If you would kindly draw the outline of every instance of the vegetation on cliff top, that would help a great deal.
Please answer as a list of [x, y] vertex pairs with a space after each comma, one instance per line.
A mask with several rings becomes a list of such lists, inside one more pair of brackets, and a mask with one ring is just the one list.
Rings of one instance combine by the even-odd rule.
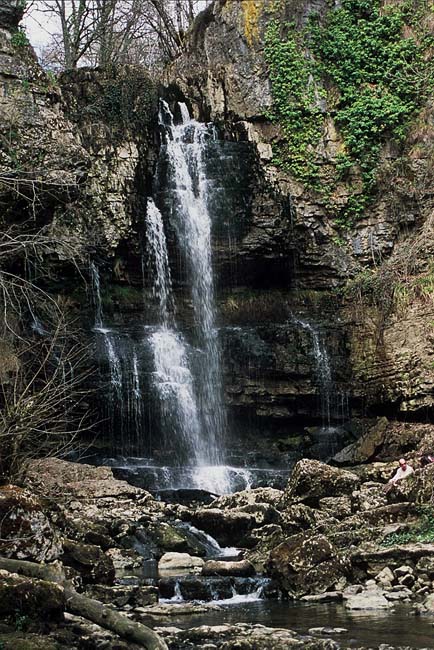
[[[312, 14], [305, 28], [298, 31], [293, 24], [286, 24], [283, 29], [276, 19], [271, 22], [266, 33], [265, 54], [270, 70], [274, 103], [270, 118], [281, 125], [283, 137], [275, 162], [286, 169], [298, 180], [330, 197], [337, 182], [348, 177], [349, 170], [357, 169], [360, 179], [340, 219], [340, 225], [347, 226], [362, 214], [375, 189], [378, 164], [381, 147], [388, 139], [402, 145], [412, 118], [428, 93], [428, 69], [431, 64], [428, 53], [434, 39], [417, 28], [421, 12], [415, 11], [411, 0], [392, 6], [383, 6], [381, 0], [342, 0], [341, 5], [328, 13], [324, 20]], [[326, 181], [321, 176], [321, 160], [317, 152], [327, 113], [332, 116], [342, 135], [343, 147], [336, 160], [335, 177]], [[327, 92], [317, 83], [321, 79]]]

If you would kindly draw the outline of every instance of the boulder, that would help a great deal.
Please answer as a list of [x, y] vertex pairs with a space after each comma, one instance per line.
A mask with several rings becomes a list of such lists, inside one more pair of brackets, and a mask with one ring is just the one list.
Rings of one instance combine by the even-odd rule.
[[248, 560], [234, 561], [235, 562], [227, 561], [207, 560], [202, 568], [202, 576], [211, 576], [215, 575], [241, 577], [249, 577], [255, 575], [255, 568]]
[[164, 554], [160, 559], [158, 565], [158, 571], [160, 575], [169, 574], [196, 573], [200, 573], [204, 564], [204, 560], [198, 557], [192, 556], [186, 553], [177, 553], [173, 552]]
[[146, 533], [152, 541], [157, 549], [157, 557], [162, 555], [167, 552], [173, 552], [186, 553], [199, 556], [206, 556], [206, 550], [203, 544], [201, 544], [193, 536], [188, 534], [187, 532], [165, 522], [160, 522], [157, 524], [151, 525], [147, 528]]
[[381, 590], [369, 589], [357, 594], [348, 596], [345, 602], [345, 607], [350, 610], [389, 610], [393, 605], [386, 599]]
[[378, 584], [384, 587], [390, 587], [394, 583], [395, 579], [394, 573], [392, 571], [389, 567], [386, 567], [376, 575], [375, 579]]
[[278, 582], [283, 590], [297, 597], [320, 592], [331, 591], [339, 579], [347, 575], [349, 571], [349, 564], [347, 559], [325, 536], [312, 532], [306, 532], [291, 537], [273, 550], [266, 565], [267, 573]]
[[416, 565], [417, 571], [428, 575], [431, 579], [434, 578], [434, 555], [429, 557], [423, 557], [419, 559]]
[[238, 509], [245, 506], [249, 506], [258, 503], [271, 505], [278, 509], [283, 495], [283, 491], [268, 487], [249, 490], [246, 490], [227, 495], [224, 495], [216, 499], [210, 504], [209, 508], [217, 508], [221, 510], [229, 510]]
[[97, 467], [80, 463], [76, 463], [54, 458], [41, 459], [30, 462], [27, 477], [28, 482], [43, 493], [55, 498], [73, 497], [79, 500], [91, 500], [112, 497], [128, 497], [133, 499], [138, 496], [147, 498], [150, 503], [154, 498], [144, 490], [133, 486], [124, 481], [115, 479], [111, 469], [103, 466]]
[[0, 570], [0, 618], [10, 616], [26, 616], [30, 618], [45, 622], [62, 620], [65, 607], [65, 598], [63, 588], [56, 584], [47, 581], [26, 577]]
[[0, 488], [0, 555], [10, 558], [40, 562], [45, 562], [53, 560], [59, 557], [61, 553], [61, 546], [60, 541], [44, 511], [42, 502], [28, 491], [15, 486], [8, 485]]
[[384, 443], [385, 438], [389, 424], [387, 418], [381, 417], [368, 431], [360, 436], [357, 441], [349, 445], [340, 451], [333, 457], [333, 461], [339, 464], [355, 464], [367, 462], [373, 458]]
[[298, 634], [291, 630], [260, 625], [239, 623], [235, 625], [224, 624], [216, 626], [204, 625], [196, 628], [180, 629], [175, 627], [157, 628], [157, 632], [162, 635], [170, 648], [204, 648], [211, 650], [221, 649], [228, 650], [339, 650], [340, 645], [331, 639], [320, 639], [316, 637]]
[[343, 496], [341, 497], [325, 497], [319, 500], [319, 504], [320, 510], [328, 514], [337, 519], [342, 519], [351, 515], [352, 511], [352, 504], [350, 496]]
[[142, 607], [152, 605], [158, 602], [158, 589], [153, 586], [119, 585], [114, 586], [100, 585], [92, 585], [86, 589], [86, 595], [99, 601], [105, 604], [112, 604], [118, 607], [123, 607], [127, 605], [134, 607]]
[[388, 502], [387, 497], [384, 491], [384, 484], [382, 483], [371, 481], [362, 484], [359, 489], [353, 493], [353, 498], [358, 507], [358, 511], [369, 511], [387, 505]]
[[239, 510], [228, 511], [224, 511], [214, 508], [207, 509], [203, 508], [192, 512], [192, 521], [193, 525], [209, 534], [216, 539], [221, 546], [238, 546], [242, 547], [249, 543], [247, 539], [249, 532], [257, 526], [256, 518], [253, 514], [237, 511]]
[[349, 495], [360, 486], [360, 478], [355, 474], [346, 470], [333, 467], [316, 460], [302, 459], [295, 466], [287, 485], [283, 498], [283, 502], [286, 507], [295, 503], [305, 503], [310, 506], [318, 506], [320, 499], [326, 497], [337, 497]]
[[74, 569], [80, 573], [84, 584], [99, 584], [112, 585], [115, 577], [115, 570], [112, 559], [102, 551], [99, 547], [92, 545], [79, 543], [66, 539], [63, 544], [63, 553], [62, 560], [65, 565]]

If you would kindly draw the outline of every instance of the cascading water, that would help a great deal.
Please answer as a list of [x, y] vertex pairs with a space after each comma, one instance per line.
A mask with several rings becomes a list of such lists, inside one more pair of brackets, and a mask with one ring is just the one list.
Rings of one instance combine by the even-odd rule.
[[211, 254], [211, 219], [208, 208], [208, 188], [204, 155], [207, 141], [215, 135], [206, 126], [191, 119], [185, 104], [179, 104], [183, 123], [175, 125], [168, 105], [163, 101], [160, 122], [165, 138], [161, 153], [167, 161], [172, 189], [172, 210], [171, 221], [176, 231], [180, 246], [185, 258], [192, 295], [197, 336], [204, 357], [199, 365], [199, 376], [196, 382], [198, 389], [199, 410], [201, 416], [202, 436], [206, 443], [208, 464], [212, 466], [222, 466], [224, 456], [222, 449], [226, 425], [225, 409], [223, 405], [219, 347], [217, 330], [215, 324], [214, 290]]
[[331, 422], [331, 402], [333, 391], [333, 385], [331, 369], [326, 347], [317, 329], [310, 323], [297, 318], [296, 323], [309, 332], [312, 342], [314, 360], [315, 358], [316, 371], [321, 403], [321, 410], [323, 426], [330, 426]]
[[108, 431], [112, 440], [119, 439], [118, 445], [123, 453], [127, 453], [133, 448], [137, 449], [143, 430], [143, 415], [139, 360], [133, 342], [121, 336], [114, 330], [105, 326], [103, 313], [99, 271], [93, 261], [90, 265], [90, 271], [92, 290], [92, 296], [95, 314], [95, 323], [93, 329], [102, 342], [103, 352], [102, 356], [108, 365], [109, 375], [109, 389], [104, 400], [104, 411], [107, 419]]
[[229, 477], [223, 463], [222, 442], [225, 426], [217, 335], [214, 313], [213, 278], [211, 260], [211, 222], [206, 203], [206, 175], [203, 160], [203, 150], [208, 131], [206, 126], [191, 120], [185, 105], [180, 105], [183, 122], [175, 127], [168, 105], [163, 102], [160, 120], [165, 138], [161, 153], [167, 160], [174, 207], [172, 219], [180, 245], [187, 262], [192, 295], [199, 350], [202, 358], [195, 377], [192, 372], [187, 345], [176, 326], [168, 255], [162, 215], [152, 199], [148, 200], [146, 220], [148, 260], [153, 269], [152, 279], [153, 293], [158, 302], [161, 327], [151, 334], [150, 341], [155, 365], [154, 384], [160, 400], [164, 429], [172, 431], [172, 443], [178, 464], [189, 462], [194, 465], [193, 481], [198, 487], [217, 492], [229, 491]]
[[322, 427], [317, 431], [318, 441], [317, 446], [321, 457], [333, 456], [338, 450], [340, 429], [333, 425], [334, 420], [342, 422], [348, 418], [348, 395], [338, 391], [333, 379], [329, 356], [324, 342], [317, 327], [306, 321], [299, 319], [295, 319], [296, 324], [308, 332], [312, 342], [312, 351], [315, 362], [317, 381], [319, 392], [322, 422]]

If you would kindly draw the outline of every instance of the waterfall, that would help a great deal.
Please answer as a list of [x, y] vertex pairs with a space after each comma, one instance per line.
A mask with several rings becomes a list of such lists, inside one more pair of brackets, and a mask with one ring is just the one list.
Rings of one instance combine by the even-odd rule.
[[[173, 460], [179, 465], [188, 463], [194, 467], [192, 482], [199, 488], [222, 492], [229, 490], [229, 477], [223, 461], [222, 441], [225, 429], [218, 341], [215, 323], [213, 278], [211, 254], [211, 221], [207, 206], [207, 182], [203, 156], [208, 133], [207, 127], [190, 119], [186, 105], [180, 104], [182, 123], [175, 126], [168, 105], [163, 101], [159, 119], [164, 138], [160, 156], [167, 161], [168, 184], [171, 192], [170, 198], [173, 208], [170, 219], [186, 262], [191, 289], [197, 344], [194, 351], [190, 350], [175, 320], [175, 308], [163, 216], [152, 198], [148, 200], [146, 219], [146, 248], [148, 264], [152, 271], [152, 291], [159, 307], [160, 327], [149, 336], [154, 362], [153, 385], [159, 400], [164, 432], [170, 431]], [[192, 356], [201, 357], [197, 364], [192, 363]]]
[[223, 455], [221, 448], [226, 429], [226, 416], [223, 402], [219, 344], [215, 320], [214, 292], [211, 247], [211, 219], [208, 208], [208, 197], [209, 191], [205, 163], [205, 152], [207, 140], [216, 136], [206, 125], [191, 119], [185, 104], [179, 104], [183, 123], [175, 125], [168, 105], [163, 101], [160, 121], [165, 137], [165, 143], [162, 148], [168, 164], [168, 172], [173, 191], [171, 221], [176, 231], [180, 247], [185, 257], [189, 282], [191, 286], [196, 331], [203, 355], [197, 380], [199, 407], [202, 421], [203, 435], [207, 442], [208, 458], [211, 465], [222, 465]]

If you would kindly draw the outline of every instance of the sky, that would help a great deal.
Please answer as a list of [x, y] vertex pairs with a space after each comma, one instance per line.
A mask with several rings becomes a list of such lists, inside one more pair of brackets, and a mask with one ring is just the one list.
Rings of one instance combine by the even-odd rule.
[[[51, 16], [41, 12], [37, 5], [43, 5], [37, 1], [33, 3], [33, 4], [28, 14], [26, 14], [21, 24], [24, 28], [31, 44], [37, 51], [44, 47], [49, 42], [51, 34], [55, 33], [59, 33], [60, 29], [59, 23], [55, 16]], [[47, 2], [42, 3], [46, 6]]]

